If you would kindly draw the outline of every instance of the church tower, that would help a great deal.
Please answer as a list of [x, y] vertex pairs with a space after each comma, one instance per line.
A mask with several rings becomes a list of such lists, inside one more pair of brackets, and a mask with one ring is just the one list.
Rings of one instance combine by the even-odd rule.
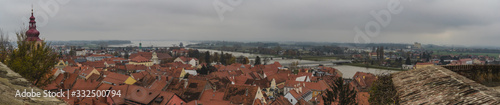
[[153, 52], [152, 55], [152, 57], [151, 61], [153, 61], [153, 64], [160, 64], [160, 61], [158, 57], [156, 52]]
[[40, 45], [43, 40], [42, 41], [39, 37], [40, 33], [39, 32], [36, 28], [36, 23], [35, 18], [33, 14], [33, 10], [32, 8], [31, 18], [30, 16], [29, 20], [30, 18], [29, 27], [28, 31], [25, 32], [27, 33], [25, 33], [27, 37], [26, 37], [25, 41], [35, 41], [36, 45]]

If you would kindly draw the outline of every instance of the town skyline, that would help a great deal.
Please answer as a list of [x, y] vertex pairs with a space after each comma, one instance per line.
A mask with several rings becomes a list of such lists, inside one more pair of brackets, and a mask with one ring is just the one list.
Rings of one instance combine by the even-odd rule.
[[[387, 4], [392, 1], [372, 1], [368, 3], [357, 1], [342, 2], [338, 1], [292, 1], [288, 2], [266, 1], [243, 1], [238, 5], [231, 5], [226, 1], [222, 1], [223, 5], [229, 5], [234, 10], [224, 12], [222, 20], [218, 14], [218, 10], [214, 7], [218, 0], [208, 1], [153, 1], [149, 2], [125, 1], [112, 2], [108, 1], [102, 1], [92, 2], [68, 0], [66, 2], [50, 2], [50, 8], [56, 12], [49, 12], [42, 1], [7, 1], [10, 3], [2, 3], [0, 26], [9, 36], [11, 40], [15, 40], [15, 32], [22, 27], [27, 27], [28, 14], [33, 3], [35, 17], [39, 17], [38, 30], [44, 33], [39, 37], [50, 40], [187, 40], [238, 41], [255, 42], [259, 41], [278, 42], [326, 42], [355, 43], [356, 32], [354, 28], [358, 27], [365, 33], [365, 26], [373, 21], [379, 23], [376, 18], [370, 12], [380, 13], [380, 11], [387, 10]], [[500, 43], [494, 40], [499, 38], [500, 15], [493, 12], [500, 7], [496, 1], [461, 1], [450, 3], [443, 1], [416, 1], [400, 0], [401, 13], [390, 15], [391, 19], [386, 27], [380, 27], [379, 34], [369, 38], [371, 43], [408, 43], [419, 42], [424, 44], [472, 46], [493, 46]], [[46, 21], [43, 15], [48, 17]]]

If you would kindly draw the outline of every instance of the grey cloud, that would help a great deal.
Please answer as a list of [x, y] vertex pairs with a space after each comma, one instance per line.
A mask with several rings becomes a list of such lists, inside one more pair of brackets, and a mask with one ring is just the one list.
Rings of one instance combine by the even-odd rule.
[[[221, 22], [212, 4], [216, 0], [203, 0], [199, 1], [183, 0], [156, 0], [148, 1], [126, 0], [104, 0], [94, 1], [72, 0], [68, 4], [60, 5], [60, 10], [55, 17], [51, 17], [47, 25], [39, 28], [42, 37], [48, 40], [81, 40], [117, 39], [140, 40], [154, 39], [175, 40], [219, 40], [242, 41], [307, 41], [330, 42], [353, 42], [355, 34], [353, 28], [357, 27], [364, 28], [365, 23], [376, 20], [370, 15], [370, 11], [377, 11], [386, 9], [388, 0], [289, 0], [285, 1], [271, 0], [244, 0], [242, 4], [234, 7], [234, 11], [229, 11], [224, 14], [225, 20]], [[485, 42], [485, 40], [498, 39], [500, 25], [500, 14], [496, 13], [500, 8], [500, 1], [488, 1], [484, 0], [466, 1], [401, 0], [401, 6], [405, 9], [399, 14], [393, 14], [391, 23], [386, 27], [382, 28], [379, 37], [370, 38], [372, 42], [400, 43], [412, 43], [417, 41], [425, 44], [468, 45], [481, 45], [500, 44], [500, 41]], [[24, 22], [20, 18], [29, 16], [30, 5], [35, 3], [35, 12], [43, 10], [36, 6], [37, 1], [0, 0], [0, 28], [10, 32], [20, 28], [23, 22], [28, 23], [26, 18]]]

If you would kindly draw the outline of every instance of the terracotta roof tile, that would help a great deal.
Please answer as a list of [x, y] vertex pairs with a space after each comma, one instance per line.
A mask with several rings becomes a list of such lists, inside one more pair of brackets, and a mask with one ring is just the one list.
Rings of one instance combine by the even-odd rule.
[[235, 85], [228, 85], [224, 94], [224, 95], [223, 99], [229, 101], [234, 104], [239, 104], [250, 105], [253, 103], [258, 87], [253, 86]]
[[159, 91], [153, 90], [146, 88], [138, 86], [132, 85], [131, 84], [128, 88], [126, 97], [124, 98], [127, 100], [135, 102], [138, 102], [142, 104], [148, 104], [152, 102], [156, 97], [157, 96], [160, 94]]

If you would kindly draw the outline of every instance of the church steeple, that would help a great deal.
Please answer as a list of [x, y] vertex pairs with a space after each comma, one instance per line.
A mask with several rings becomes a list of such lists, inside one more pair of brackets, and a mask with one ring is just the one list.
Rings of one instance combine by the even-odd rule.
[[25, 34], [27, 35], [26, 41], [41, 41], [40, 37], [39, 39], [39, 34], [40, 34], [38, 30], [36, 28], [36, 23], [35, 18], [33, 14], [33, 7], [32, 10], [30, 19], [28, 32], [27, 30]]

